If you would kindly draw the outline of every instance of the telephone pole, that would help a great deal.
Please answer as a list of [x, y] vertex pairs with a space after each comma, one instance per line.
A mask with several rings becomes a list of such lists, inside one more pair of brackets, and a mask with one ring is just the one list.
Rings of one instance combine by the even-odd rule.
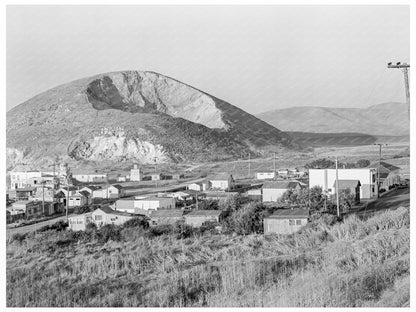
[[248, 170], [248, 176], [250, 179], [251, 173], [251, 155], [249, 151], [249, 155]]
[[273, 165], [274, 175], [276, 171], [276, 154], [274, 151]]
[[391, 62], [387, 64], [388, 69], [389, 68], [394, 68], [401, 69], [404, 75], [405, 87], [406, 96], [406, 100], [408, 107], [408, 117], [410, 121], [410, 95], [409, 86], [408, 69], [410, 66], [410, 64], [405, 63], [401, 64], [401, 62], [397, 62], [395, 65]]
[[336, 195], [337, 211], [337, 215], [338, 219], [340, 217], [339, 196], [339, 191], [338, 174], [338, 157], [335, 158], [336, 174]]
[[380, 188], [380, 176], [381, 158], [381, 154], [382, 146], [387, 146], [387, 144], [377, 143], [376, 143], [372, 145], [378, 145], [379, 147], [379, 158], [377, 174], [377, 198], [381, 197], [380, 196], [379, 194]]

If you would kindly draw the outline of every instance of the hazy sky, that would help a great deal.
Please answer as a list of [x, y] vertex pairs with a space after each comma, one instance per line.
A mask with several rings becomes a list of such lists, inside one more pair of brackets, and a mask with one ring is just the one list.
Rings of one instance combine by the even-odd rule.
[[144, 70], [155, 71], [182, 81], [252, 113], [292, 106], [317, 106], [362, 107], [389, 101], [405, 102], [403, 79], [401, 71], [385, 68], [388, 61], [409, 61], [409, 6], [143, 6], [7, 6], [7, 110], [40, 93], [58, 85], [88, 76], [118, 70]]

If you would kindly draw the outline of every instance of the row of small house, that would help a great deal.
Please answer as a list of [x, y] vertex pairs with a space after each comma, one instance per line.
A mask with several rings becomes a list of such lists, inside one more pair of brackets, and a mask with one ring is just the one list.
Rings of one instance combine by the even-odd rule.
[[[92, 212], [78, 215], [73, 215], [68, 217], [69, 225], [69, 229], [75, 231], [86, 230], [87, 225], [90, 223], [94, 224], [99, 228], [105, 225], [121, 225], [131, 219], [139, 217], [147, 220], [150, 226], [166, 224], [174, 224], [179, 221], [183, 222], [194, 227], [200, 227], [206, 222], [210, 222], [219, 223], [227, 216], [228, 212], [220, 210], [196, 210], [190, 211], [177, 209], [165, 210], [156, 210], [151, 212], [148, 216], [144, 215], [128, 213], [112, 209], [109, 207], [100, 207]], [[309, 211], [305, 209], [282, 209], [263, 219], [264, 233], [292, 234], [308, 223], [309, 217]]]
[[221, 222], [226, 214], [226, 212], [219, 210], [192, 210], [194, 211], [177, 209], [161, 210], [154, 210], [150, 211], [150, 214], [134, 214], [113, 209], [107, 206], [103, 206], [91, 212], [82, 214], [69, 216], [68, 220], [70, 229], [74, 231], [85, 230], [88, 223], [93, 223], [99, 228], [102, 226], [111, 224], [116, 225], [121, 225], [127, 221], [134, 218], [142, 218], [147, 220], [150, 226], [165, 224], [173, 224], [178, 221], [183, 221], [187, 224], [197, 227], [208, 221], [213, 222]]

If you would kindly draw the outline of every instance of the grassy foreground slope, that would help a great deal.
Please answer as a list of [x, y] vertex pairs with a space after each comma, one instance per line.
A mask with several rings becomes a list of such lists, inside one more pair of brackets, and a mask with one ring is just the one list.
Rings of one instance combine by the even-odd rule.
[[313, 222], [299, 233], [289, 236], [272, 235], [268, 236], [258, 235], [237, 236], [209, 235], [180, 239], [168, 234], [148, 239], [140, 228], [126, 228], [121, 231], [121, 240], [102, 243], [92, 239], [87, 244], [68, 239], [69, 232], [47, 232], [19, 241], [7, 243], [7, 305], [15, 307], [28, 306], [201, 306], [299, 306], [303, 307], [322, 306], [392, 306], [396, 307], [409, 306], [410, 261], [409, 208], [400, 208], [394, 211], [388, 211], [363, 221], [353, 216], [338, 224], [330, 225], [322, 220]]

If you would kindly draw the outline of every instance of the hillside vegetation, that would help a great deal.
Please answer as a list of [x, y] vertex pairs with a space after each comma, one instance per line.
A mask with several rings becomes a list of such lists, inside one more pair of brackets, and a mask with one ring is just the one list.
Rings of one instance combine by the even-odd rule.
[[73, 233], [68, 231], [51, 230], [25, 237], [15, 237], [7, 243], [7, 303], [8, 307], [37, 306], [96, 306], [165, 307], [204, 306], [212, 307], [233, 306], [251, 307], [270, 306], [325, 307], [390, 306], [396, 307], [409, 306], [410, 261], [409, 208], [400, 208], [394, 211], [388, 211], [364, 221], [352, 216], [338, 224], [324, 218], [311, 223], [300, 232], [289, 236], [252, 234], [248, 235], [223, 235], [195, 232], [186, 238], [185, 231], [179, 235], [157, 233], [143, 228], [139, 225], [114, 229], [110, 232]]

